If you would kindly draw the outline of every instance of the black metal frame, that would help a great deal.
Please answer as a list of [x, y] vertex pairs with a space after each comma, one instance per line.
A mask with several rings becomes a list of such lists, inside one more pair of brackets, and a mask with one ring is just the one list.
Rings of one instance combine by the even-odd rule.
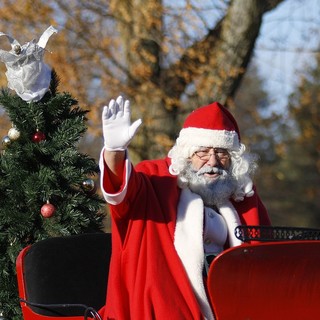
[[270, 226], [246, 226], [242, 225], [235, 228], [235, 236], [240, 240], [244, 242], [255, 241], [267, 242], [274, 241], [280, 241], [303, 240], [320, 240], [320, 229], [316, 229], [299, 227], [292, 227]]

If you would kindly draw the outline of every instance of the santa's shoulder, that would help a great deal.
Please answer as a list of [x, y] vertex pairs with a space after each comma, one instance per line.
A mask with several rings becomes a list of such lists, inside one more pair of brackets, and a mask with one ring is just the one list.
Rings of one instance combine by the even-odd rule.
[[135, 170], [138, 172], [142, 172], [146, 174], [152, 175], [165, 176], [172, 176], [169, 172], [170, 160], [169, 158], [161, 158], [163, 159], [145, 160], [144, 160], [139, 163], [135, 166]]

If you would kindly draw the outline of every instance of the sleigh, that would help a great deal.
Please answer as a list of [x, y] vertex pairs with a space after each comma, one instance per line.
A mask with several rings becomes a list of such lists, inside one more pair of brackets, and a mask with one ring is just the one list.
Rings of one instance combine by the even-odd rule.
[[[217, 320], [254, 320], [319, 319], [320, 309], [320, 230], [301, 228], [240, 226], [235, 231], [237, 237], [244, 242], [241, 246], [228, 249], [215, 258], [211, 264], [208, 275], [208, 294]], [[24, 320], [69, 320], [102, 319], [97, 311], [104, 306], [108, 273], [107, 265], [111, 254], [111, 234], [99, 233], [43, 240], [22, 250], [17, 259], [17, 273], [20, 301]]]

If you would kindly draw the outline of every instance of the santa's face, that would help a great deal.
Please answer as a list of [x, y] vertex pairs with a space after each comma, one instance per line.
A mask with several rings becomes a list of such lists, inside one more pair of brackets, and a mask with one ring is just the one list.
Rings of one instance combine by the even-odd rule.
[[212, 148], [202, 147], [191, 156], [190, 160], [193, 168], [197, 171], [201, 170], [206, 168], [205, 176], [209, 179], [215, 179], [219, 177], [219, 171], [212, 168], [223, 169], [227, 170], [230, 166], [230, 155], [226, 149], [218, 148]]
[[202, 148], [191, 156], [190, 161], [185, 169], [181, 174], [188, 180], [188, 184], [190, 189], [201, 196], [205, 204], [205, 205], [214, 206], [221, 204], [231, 197], [236, 187], [236, 182], [229, 170], [231, 162], [229, 153], [225, 149], [215, 148]]

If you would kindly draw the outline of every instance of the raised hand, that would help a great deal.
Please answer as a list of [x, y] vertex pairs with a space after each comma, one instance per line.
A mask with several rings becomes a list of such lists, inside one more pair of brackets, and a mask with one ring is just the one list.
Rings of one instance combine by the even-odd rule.
[[104, 143], [105, 149], [109, 151], [124, 151], [128, 146], [142, 122], [141, 118], [137, 120], [131, 124], [131, 117], [130, 100], [124, 100], [120, 95], [116, 100], [112, 99], [109, 103], [109, 105], [104, 107], [102, 114], [102, 120]]

